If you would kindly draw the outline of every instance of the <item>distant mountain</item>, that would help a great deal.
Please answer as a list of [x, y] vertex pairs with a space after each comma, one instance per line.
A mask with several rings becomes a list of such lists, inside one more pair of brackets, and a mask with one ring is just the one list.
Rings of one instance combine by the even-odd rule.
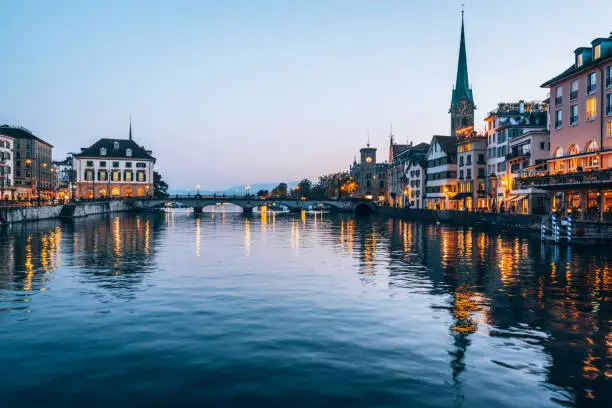
[[[205, 195], [219, 194], [232, 195], [241, 195], [246, 193], [246, 187], [250, 185], [250, 194], [256, 194], [260, 190], [266, 190], [270, 191], [277, 186], [280, 182], [274, 183], [257, 183], [249, 185], [245, 184], [239, 185], [235, 185], [225, 189], [212, 190], [208, 189], [200, 189], [200, 194]], [[186, 194], [195, 194], [196, 192], [195, 188], [185, 189], [178, 188], [174, 189], [170, 188], [168, 193], [172, 195], [179, 194], [179, 195]], [[293, 189], [299, 183], [294, 181], [292, 182], [286, 182], [289, 189]]]

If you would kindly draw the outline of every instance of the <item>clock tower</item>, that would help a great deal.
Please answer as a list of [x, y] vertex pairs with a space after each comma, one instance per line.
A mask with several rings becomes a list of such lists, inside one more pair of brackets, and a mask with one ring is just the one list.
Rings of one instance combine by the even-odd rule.
[[461, 33], [459, 54], [456, 80], [454, 88], [452, 92], [452, 98], [449, 112], [451, 115], [451, 136], [458, 136], [470, 132], [474, 129], [474, 111], [476, 108], [468, 78], [466, 51], [463, 16], [463, 10], [462, 15]]

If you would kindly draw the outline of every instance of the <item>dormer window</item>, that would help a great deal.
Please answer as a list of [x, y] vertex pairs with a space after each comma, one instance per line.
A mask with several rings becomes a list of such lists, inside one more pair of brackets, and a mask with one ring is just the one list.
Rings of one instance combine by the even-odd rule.
[[126, 153], [126, 157], [132, 157], [132, 150], [131, 148], [127, 148], [125, 152]]
[[581, 67], [583, 64], [583, 54], [581, 53], [577, 55], [577, 64], [576, 62], [577, 67]]
[[100, 155], [102, 156], [106, 156], [107, 152], [106, 148], [105, 147], [101, 147], [100, 150]]
[[601, 57], [601, 44], [599, 44], [594, 47], [594, 59], [597, 59]]
[[117, 141], [115, 141], [113, 146], [115, 150], [116, 149], [119, 149], [119, 142]]

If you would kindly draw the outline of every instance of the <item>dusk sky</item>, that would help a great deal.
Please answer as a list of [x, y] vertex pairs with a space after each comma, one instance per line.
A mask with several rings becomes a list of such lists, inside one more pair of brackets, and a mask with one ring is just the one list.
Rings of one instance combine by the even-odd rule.
[[[262, 182], [291, 181], [347, 169], [370, 132], [372, 144], [379, 148], [379, 159], [387, 156], [389, 127], [392, 123], [398, 141], [428, 142], [433, 134], [448, 134], [450, 125], [448, 110], [455, 76], [460, 33], [461, 1], [255, 0], [230, 1], [176, 0], [44, 1], [0, 0], [2, 20], [0, 77], [3, 93], [0, 103], [0, 122], [26, 127], [55, 146], [54, 155], [57, 160], [103, 137], [126, 138], [131, 114], [135, 141], [153, 150], [158, 169], [173, 188], [188, 188], [200, 183], [204, 189]], [[488, 111], [502, 101], [545, 99], [546, 91], [538, 86], [570, 65], [575, 47], [588, 46], [595, 37], [608, 36], [612, 28], [612, 0], [565, 1], [561, 0], [481, 1], [464, 1], [468, 65], [476, 106], [477, 128]]]

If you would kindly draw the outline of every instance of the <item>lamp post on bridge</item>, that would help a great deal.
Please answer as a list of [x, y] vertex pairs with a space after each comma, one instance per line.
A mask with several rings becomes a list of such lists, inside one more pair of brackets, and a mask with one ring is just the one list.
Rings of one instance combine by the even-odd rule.
[[246, 191], [246, 196], [248, 197], [250, 194], [250, 185], [248, 185], [245, 187]]
[[200, 194], [200, 186], [198, 183], [196, 186], [196, 196], [198, 196], [199, 198]]

